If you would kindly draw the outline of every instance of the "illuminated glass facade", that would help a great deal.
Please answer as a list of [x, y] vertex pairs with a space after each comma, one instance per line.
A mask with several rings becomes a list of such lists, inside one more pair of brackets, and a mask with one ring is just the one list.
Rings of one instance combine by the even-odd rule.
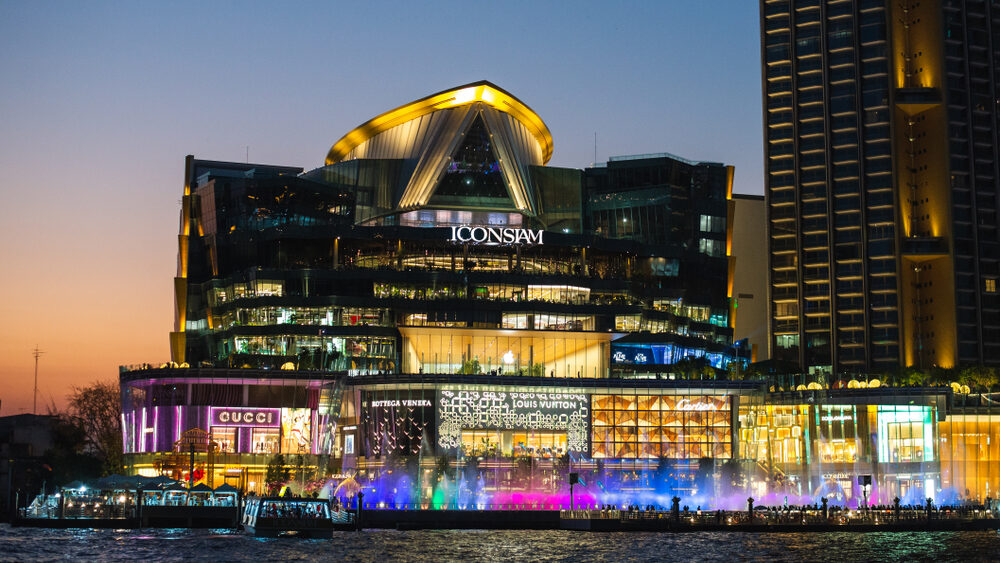
[[[564, 499], [565, 473], [570, 465], [592, 483], [581, 498], [662, 502], [664, 495], [680, 494], [710, 507], [750, 494], [764, 502], [814, 503], [826, 496], [835, 505], [856, 505], [865, 499], [887, 505], [897, 496], [906, 504], [980, 502], [1000, 488], [1000, 416], [988, 397], [952, 394], [947, 388], [765, 392], [762, 382], [598, 379], [570, 380], [528, 376], [413, 375], [352, 376], [290, 370], [167, 368], [130, 371], [122, 374], [124, 443], [131, 472], [187, 480], [193, 450], [196, 469], [212, 487], [226, 482], [248, 490], [263, 491], [266, 466], [280, 453], [299, 476], [298, 487], [315, 481], [325, 474], [365, 476], [386, 502], [402, 502], [403, 496], [386, 492], [414, 486], [414, 475], [444, 471], [472, 472], [468, 478], [491, 503], [513, 502], [513, 498]], [[436, 476], [421, 502], [428, 505], [441, 484]], [[872, 486], [865, 491], [863, 478], [870, 477]], [[591, 491], [598, 480], [605, 488]]]
[[[178, 373], [163, 379], [141, 369], [124, 378], [126, 449], [137, 471], [185, 473], [181, 454], [192, 446], [206, 465], [250, 471], [239, 475], [242, 487], [261, 489], [264, 464], [278, 453], [316, 470], [332, 461], [342, 467], [379, 470], [400, 456], [470, 455], [560, 461], [568, 455], [590, 459], [592, 452], [592, 392], [571, 388], [546, 389], [541, 381], [600, 381], [608, 394], [621, 380], [686, 378], [673, 364], [697, 365], [705, 377], [748, 357], [732, 344], [728, 249], [732, 167], [659, 154], [615, 158], [605, 165], [583, 170], [548, 167], [553, 142], [544, 122], [516, 97], [482, 81], [430, 96], [381, 115], [341, 138], [316, 170], [187, 158], [175, 291], [177, 314], [170, 350]], [[718, 442], [713, 422], [694, 412], [658, 427], [655, 438], [633, 431], [634, 442], [620, 455], [594, 452], [594, 457], [611, 460], [683, 459], [690, 453], [732, 457], [732, 444]], [[613, 428], [611, 448], [630, 427], [624, 422]], [[679, 400], [650, 389], [664, 403]], [[205, 466], [212, 478], [233, 479]], [[370, 383], [380, 378], [397, 378], [390, 384]], [[493, 381], [459, 385], [475, 378]]]
[[1000, 484], [1000, 413], [985, 408], [960, 408], [944, 422], [940, 423], [939, 432], [940, 438], [941, 488], [960, 498], [977, 499], [996, 498]]
[[942, 2], [889, 2], [882, 0], [761, 0], [767, 202], [770, 254], [773, 358], [799, 363], [804, 369], [843, 372], [887, 369], [898, 365], [924, 367], [998, 363], [1000, 356], [1000, 302], [994, 290], [998, 272], [998, 106], [996, 100], [1000, 55], [994, 40], [1000, 13], [995, 4], [985, 0], [946, 0]]
[[746, 494], [792, 493], [805, 499], [830, 494], [857, 500], [850, 475], [869, 473], [884, 494], [969, 485], [977, 491], [1000, 486], [990, 480], [990, 452], [943, 446], [972, 431], [962, 418], [946, 429], [947, 395], [931, 391], [904, 400], [891, 394], [855, 396], [852, 391], [769, 393], [763, 381], [741, 381], [740, 372], [748, 351], [732, 345], [731, 167], [658, 154], [623, 157], [584, 171], [544, 166], [553, 149], [546, 127], [526, 105], [488, 83], [477, 83], [428, 97], [385, 114], [349, 133], [331, 148], [325, 166], [315, 170], [188, 159], [180, 226], [175, 330], [171, 335], [172, 364], [122, 371], [124, 445], [129, 471], [264, 492], [270, 467], [283, 466], [295, 492], [350, 497], [364, 486], [367, 501], [388, 507], [549, 507], [568, 505], [567, 472], [581, 473], [579, 503], [666, 504], [675, 493], [707, 506], [744, 506]]
[[965, 408], [958, 405], [973, 396], [951, 396], [946, 391], [883, 389], [876, 390], [805, 393], [813, 401], [804, 403], [802, 393], [768, 393], [763, 402], [739, 408], [738, 452], [755, 464], [754, 495], [775, 495], [804, 500], [826, 495], [842, 504], [865, 495], [859, 480], [869, 476], [873, 487], [866, 493], [873, 502], [888, 504], [897, 496], [903, 504], [921, 504], [929, 497], [939, 504], [984, 501], [998, 485], [996, 441], [1000, 435], [995, 408]]
[[[519, 101], [486, 82], [456, 89], [468, 102], [448, 108], [425, 108], [420, 100], [389, 113], [399, 120], [380, 117], [339, 140], [323, 167], [305, 173], [296, 168], [188, 159], [176, 286], [177, 325], [172, 337], [173, 361], [198, 366], [307, 369], [351, 374], [509, 374], [573, 378], [604, 378], [624, 373], [662, 373], [679, 360], [698, 360], [723, 370], [738, 357], [732, 336], [728, 235], [732, 167], [659, 154], [615, 158], [604, 166], [581, 170], [545, 167], [552, 142], [542, 122]], [[661, 353], [618, 360], [611, 343], [638, 333]], [[497, 97], [510, 97], [501, 108]]]

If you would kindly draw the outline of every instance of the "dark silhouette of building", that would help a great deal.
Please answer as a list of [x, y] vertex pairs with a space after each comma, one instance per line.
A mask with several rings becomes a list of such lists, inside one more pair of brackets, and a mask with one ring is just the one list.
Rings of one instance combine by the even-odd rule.
[[52, 469], [45, 464], [44, 454], [54, 447], [53, 430], [57, 417], [47, 415], [19, 414], [0, 418], [0, 500], [1, 514], [5, 517], [10, 515], [14, 499], [18, 499], [18, 506], [23, 507], [39, 492], [44, 484], [50, 487], [56, 485], [51, 480]]

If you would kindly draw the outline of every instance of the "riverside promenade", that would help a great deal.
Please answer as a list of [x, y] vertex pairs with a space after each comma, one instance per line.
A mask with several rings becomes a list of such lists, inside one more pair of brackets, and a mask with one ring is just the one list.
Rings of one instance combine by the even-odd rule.
[[861, 509], [844, 509], [840, 507], [808, 506], [754, 507], [751, 501], [746, 511], [730, 511], [682, 510], [677, 506], [668, 511], [637, 507], [572, 510], [560, 510], [560, 528], [569, 530], [590, 531], [654, 531], [673, 532], [718, 531], [762, 532], [845, 531], [867, 532], [876, 531], [923, 531], [1000, 530], [1000, 514], [983, 506], [936, 508], [929, 504], [924, 507], [880, 506]]

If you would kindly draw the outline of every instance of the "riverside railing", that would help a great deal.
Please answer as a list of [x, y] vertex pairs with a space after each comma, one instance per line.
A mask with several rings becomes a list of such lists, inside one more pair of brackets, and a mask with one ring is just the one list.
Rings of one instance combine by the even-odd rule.
[[754, 523], [759, 524], [872, 524], [911, 521], [1000, 519], [997, 509], [988, 509], [984, 506], [969, 507], [935, 507], [929, 511], [924, 507], [909, 507], [896, 510], [892, 507], [882, 507], [863, 509], [841, 509], [831, 506], [825, 516], [822, 509], [794, 507], [775, 509], [754, 510], [752, 518], [747, 510], [736, 511], [726, 510], [677, 511], [652, 509], [621, 509], [617, 508], [561, 510], [560, 514], [562, 519], [619, 520], [673, 520], [692, 525], [729, 525]]

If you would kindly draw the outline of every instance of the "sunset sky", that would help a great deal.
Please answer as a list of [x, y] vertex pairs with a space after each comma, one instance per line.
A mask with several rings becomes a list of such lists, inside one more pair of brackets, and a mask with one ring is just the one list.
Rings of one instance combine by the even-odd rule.
[[612, 155], [664, 152], [736, 166], [735, 191], [758, 194], [763, 190], [758, 3], [751, 0], [665, 0], [654, 2], [257, 3], [253, 2], [67, 2], [0, 0], [0, 416], [32, 410], [33, 346], [45, 351], [40, 360], [38, 410], [62, 406], [72, 385], [117, 378], [118, 365], [169, 360], [168, 335], [173, 323], [172, 279], [176, 272], [177, 234], [184, 157], [242, 161], [262, 163], [318, 168], [331, 145], [353, 127], [380, 113], [431, 93], [476, 80], [489, 80], [519, 97], [547, 121], [556, 145], [551, 165], [581, 168], [594, 161], [596, 131], [598, 162]]

